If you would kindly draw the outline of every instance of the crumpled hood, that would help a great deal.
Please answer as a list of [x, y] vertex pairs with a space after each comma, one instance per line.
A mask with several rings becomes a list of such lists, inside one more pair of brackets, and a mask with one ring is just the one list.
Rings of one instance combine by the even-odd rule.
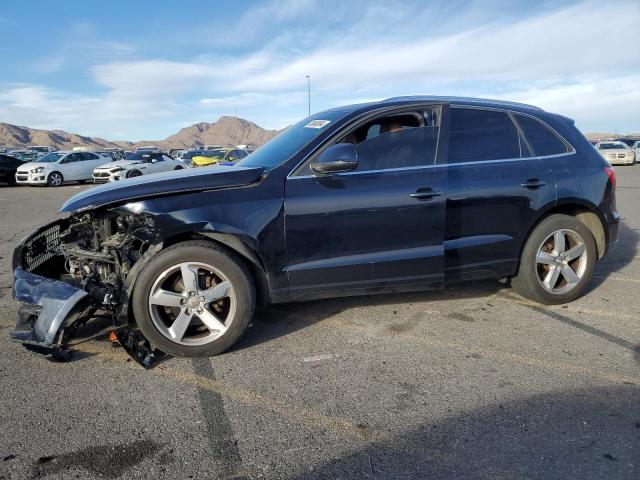
[[164, 194], [199, 191], [248, 185], [257, 182], [260, 178], [265, 168], [261, 167], [246, 168], [235, 166], [224, 168], [191, 169], [178, 171], [171, 171], [145, 176], [136, 177], [94, 187], [80, 193], [70, 198], [61, 208], [59, 212], [70, 212], [134, 200]]

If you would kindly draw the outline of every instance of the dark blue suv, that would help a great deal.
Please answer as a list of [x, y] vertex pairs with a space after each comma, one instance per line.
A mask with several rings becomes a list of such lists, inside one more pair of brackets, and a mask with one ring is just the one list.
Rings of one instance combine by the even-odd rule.
[[618, 238], [619, 216], [615, 207], [615, 173], [568, 118], [527, 105], [480, 99], [436, 97], [404, 97], [328, 110], [304, 119], [235, 165], [141, 177], [87, 190], [70, 199], [61, 209], [71, 215], [38, 230], [19, 245], [14, 254], [15, 298], [24, 302], [13, 337], [36, 351], [54, 352], [62, 348], [75, 326], [98, 312], [112, 315], [122, 342], [139, 360], [155, 348], [173, 355], [208, 356], [227, 350], [246, 329], [256, 305], [340, 296], [429, 289], [462, 280], [510, 278], [515, 289], [524, 296], [545, 304], [566, 303], [578, 297], [589, 284], [595, 264]]

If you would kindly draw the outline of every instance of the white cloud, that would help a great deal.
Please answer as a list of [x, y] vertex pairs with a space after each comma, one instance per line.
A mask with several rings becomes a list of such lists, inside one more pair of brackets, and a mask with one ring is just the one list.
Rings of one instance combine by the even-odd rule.
[[[170, 134], [162, 125], [180, 124], [181, 119], [201, 118], [210, 121], [218, 114], [231, 114], [239, 108], [243, 116], [272, 128], [285, 126], [306, 112], [306, 74], [312, 74], [313, 109], [331, 107], [355, 99], [372, 99], [418, 93], [481, 95], [527, 101], [575, 117], [579, 124], [600, 129], [640, 129], [636, 112], [640, 110], [637, 84], [640, 77], [640, 4], [636, 1], [584, 2], [565, 7], [528, 7], [526, 14], [499, 3], [472, 2], [465, 10], [447, 3], [335, 2], [329, 8], [326, 3], [307, 0], [272, 1], [248, 11], [236, 24], [244, 28], [247, 42], [258, 42], [264, 46], [244, 54], [207, 54], [185, 61], [161, 59], [129, 60], [133, 47], [115, 42], [104, 42], [96, 51], [83, 53], [90, 77], [104, 92], [86, 97], [42, 88], [28, 91], [31, 104], [28, 108], [12, 99], [16, 86], [0, 94], [0, 113], [3, 119], [35, 119], [40, 124], [55, 121], [70, 129], [79, 124], [82, 132], [128, 132], [127, 139], [149, 127]], [[68, 66], [68, 55], [64, 50], [60, 61], [54, 55], [42, 61], [41, 68], [53, 71]], [[74, 26], [74, 38], [96, 38], [95, 29], [90, 23]], [[232, 34], [227, 36], [233, 42], [239, 39]], [[96, 103], [99, 113], [91, 112]]]
[[510, 92], [496, 96], [499, 98], [533, 104], [553, 112], [557, 112], [577, 120], [577, 126], [584, 132], [601, 130], [623, 132], [625, 125], [635, 125], [635, 132], [640, 132], [640, 126], [638, 122], [640, 109], [640, 74], [607, 79], [592, 79], [566, 85], [557, 85], [544, 88]]

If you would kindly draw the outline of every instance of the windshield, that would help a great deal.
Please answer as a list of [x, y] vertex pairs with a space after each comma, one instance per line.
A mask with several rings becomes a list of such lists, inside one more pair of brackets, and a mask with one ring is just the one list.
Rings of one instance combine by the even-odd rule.
[[217, 157], [224, 157], [227, 152], [226, 150], [207, 150], [209, 151], [204, 151], [199, 154], [199, 156], [202, 156], [210, 158]]
[[56, 162], [62, 158], [62, 157], [66, 154], [58, 152], [53, 152], [55, 153], [50, 153], [42, 157], [37, 160], [38, 163], [43, 162]]
[[332, 110], [319, 113], [306, 118], [291, 126], [274, 138], [237, 163], [236, 166], [251, 167], [259, 167], [272, 168], [283, 163], [308, 143], [322, 133], [334, 123], [350, 111], [342, 110]]
[[599, 149], [626, 149], [630, 147], [624, 143], [620, 142], [617, 142], [613, 143], [604, 143], [600, 144]]
[[191, 159], [195, 156], [201, 155], [202, 152], [200, 151], [190, 151], [182, 154], [182, 159]]

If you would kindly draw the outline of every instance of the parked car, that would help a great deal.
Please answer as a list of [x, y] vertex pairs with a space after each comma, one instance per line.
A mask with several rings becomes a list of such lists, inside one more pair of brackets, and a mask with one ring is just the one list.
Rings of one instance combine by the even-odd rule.
[[247, 152], [243, 150], [235, 148], [222, 148], [224, 149], [209, 150], [203, 151], [191, 158], [191, 163], [193, 167], [200, 167], [209, 166], [217, 164], [228, 163], [234, 164], [241, 159], [247, 156]]
[[478, 99], [435, 97], [401, 97], [324, 111], [300, 121], [232, 167], [192, 169], [179, 176], [169, 172], [96, 187], [73, 196], [60, 209], [69, 216], [44, 226], [17, 246], [13, 259], [15, 297], [24, 304], [12, 337], [44, 352], [63, 347], [75, 321], [88, 319], [87, 313], [97, 308], [113, 316], [121, 344], [143, 365], [152, 361], [154, 348], [173, 355], [208, 356], [225, 351], [245, 332], [257, 305], [342, 296], [439, 288], [462, 280], [511, 278], [512, 287], [526, 298], [546, 304], [568, 303], [581, 295], [590, 283], [596, 262], [617, 242], [620, 216], [615, 207], [615, 172], [566, 117], [521, 104]]
[[162, 153], [150, 153], [144, 151], [131, 154], [125, 159], [98, 166], [93, 172], [93, 177], [94, 183], [105, 183], [133, 177], [172, 170], [180, 170], [186, 167], [182, 161], [174, 159], [166, 154]]
[[619, 141], [602, 141], [595, 144], [595, 149], [599, 151], [603, 158], [607, 160], [612, 165], [633, 165], [635, 160], [634, 152], [626, 143]]
[[18, 167], [24, 164], [25, 162], [16, 158], [6, 155], [0, 155], [0, 182], [4, 182], [10, 185], [16, 185], [16, 180], [15, 176]]
[[63, 151], [59, 151], [50, 153], [32, 162], [26, 163], [18, 167], [16, 174], [17, 184], [46, 185], [53, 187], [57, 187], [66, 181], [79, 181], [83, 182], [91, 179], [93, 170], [99, 165], [111, 160], [111, 157], [105, 156], [91, 152]]
[[37, 160], [41, 156], [36, 152], [29, 150], [23, 149], [18, 150], [13, 150], [8, 152], [7, 155], [11, 156], [20, 160], [24, 162], [32, 162]]
[[198, 156], [201, 154], [202, 150], [192, 150], [184, 152], [180, 155], [180, 160], [184, 162], [187, 167], [192, 167], [192, 161], [193, 157]]
[[636, 163], [640, 162], [640, 141], [635, 141], [632, 147], [633, 152], [634, 150], [635, 157], [635, 161]]

